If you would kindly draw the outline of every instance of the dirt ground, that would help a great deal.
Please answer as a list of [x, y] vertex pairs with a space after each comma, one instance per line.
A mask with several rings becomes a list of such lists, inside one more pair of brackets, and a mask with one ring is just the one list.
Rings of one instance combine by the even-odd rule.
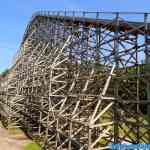
[[22, 133], [20, 134], [21, 133], [13, 135], [12, 135], [4, 128], [3, 127], [0, 122], [0, 150], [23, 150], [23, 148], [25, 144], [29, 143], [30, 140], [23, 134]]

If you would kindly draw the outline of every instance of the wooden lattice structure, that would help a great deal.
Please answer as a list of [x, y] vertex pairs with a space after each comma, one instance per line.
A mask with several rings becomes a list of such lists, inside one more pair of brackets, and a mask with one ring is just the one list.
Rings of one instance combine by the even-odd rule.
[[[150, 143], [150, 108], [149, 110], [150, 96], [149, 60], [150, 50], [150, 14], [146, 13], [124, 13], [82, 12], [38, 12], [32, 18], [26, 29], [20, 49], [14, 59], [12, 67], [6, 76], [1, 81], [1, 97], [0, 105], [2, 108], [1, 114], [9, 128], [19, 126], [24, 128], [28, 134], [39, 139], [39, 142], [44, 149], [55, 149], [60, 150], [64, 149], [71, 150], [94, 150], [107, 149], [111, 143], [120, 143], [124, 142], [135, 143]], [[140, 107], [144, 107], [146, 113], [145, 115]]]

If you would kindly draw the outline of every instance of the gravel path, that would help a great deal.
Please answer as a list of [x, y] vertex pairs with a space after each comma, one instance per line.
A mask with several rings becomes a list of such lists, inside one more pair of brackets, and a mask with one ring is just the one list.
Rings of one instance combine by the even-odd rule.
[[3, 128], [1, 124], [0, 125], [0, 150], [23, 150], [24, 145], [28, 143], [30, 140], [24, 135], [17, 135], [13, 136], [9, 135], [8, 131], [4, 128]]

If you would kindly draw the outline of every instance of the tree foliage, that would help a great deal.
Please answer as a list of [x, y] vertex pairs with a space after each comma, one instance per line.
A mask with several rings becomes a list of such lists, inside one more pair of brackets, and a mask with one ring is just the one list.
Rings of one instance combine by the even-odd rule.
[[8, 74], [9, 70], [10, 69], [5, 69], [0, 75], [2, 77], [4, 77]]

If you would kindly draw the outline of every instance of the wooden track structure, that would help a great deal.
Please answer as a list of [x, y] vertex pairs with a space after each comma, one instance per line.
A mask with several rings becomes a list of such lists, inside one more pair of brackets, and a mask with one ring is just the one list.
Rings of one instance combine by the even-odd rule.
[[[13, 60], [13, 64], [8, 74], [1, 81], [1, 95], [0, 104], [1, 110], [0, 112], [9, 128], [19, 126], [23, 127], [30, 135], [39, 139], [39, 142], [44, 150], [95, 150], [108, 149], [111, 143], [119, 143], [124, 142], [135, 143], [150, 143], [150, 86], [149, 69], [148, 65], [150, 61], [150, 14], [146, 13], [133, 13], [89, 12], [50, 12], [42, 11], [36, 13], [32, 18], [27, 27], [19, 50]], [[140, 106], [143, 105], [147, 108], [147, 113], [146, 117], [141, 111]], [[147, 66], [144, 71], [139, 70], [141, 64]], [[146, 94], [142, 96], [143, 90], [143, 86]], [[129, 69], [134, 67], [134, 71]]]

